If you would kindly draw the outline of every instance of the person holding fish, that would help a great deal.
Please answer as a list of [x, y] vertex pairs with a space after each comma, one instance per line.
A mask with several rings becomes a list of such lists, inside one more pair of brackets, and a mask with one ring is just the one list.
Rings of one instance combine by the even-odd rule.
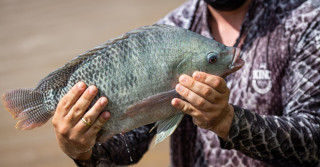
[[[319, 2], [315, 0], [285, 1], [274, 0], [270, 1], [256, 0], [189, 0], [157, 23], [162, 24], [168, 24], [185, 28], [229, 46], [233, 45], [242, 49], [241, 56], [246, 64], [237, 72], [226, 77], [226, 81], [221, 77], [201, 72], [195, 72], [191, 75], [181, 75], [175, 89], [182, 98], [174, 98], [171, 102], [173, 106], [189, 116], [185, 116], [176, 130], [171, 137], [171, 166], [267, 166], [271, 165], [308, 166], [315, 166], [319, 164], [320, 144], [320, 78], [319, 71], [320, 45]], [[95, 86], [87, 86], [80, 82], [67, 93], [60, 102], [53, 120], [55, 126], [58, 142], [63, 151], [74, 159], [78, 166], [112, 165], [110, 164], [126, 165], [137, 162], [148, 148], [155, 132], [149, 133], [150, 125], [141, 127], [127, 133], [127, 142], [131, 149], [132, 163], [126, 152], [124, 141], [117, 135], [103, 143], [97, 144], [95, 137], [102, 126], [110, 117], [109, 112], [102, 112], [104, 107], [107, 103], [107, 99], [103, 97], [90, 108], [87, 113], [83, 114], [98, 91]], [[62, 117], [67, 113], [72, 113], [77, 117], [87, 118], [91, 123], [78, 121], [83, 130], [78, 130], [72, 120]]]
[[[156, 134], [156, 143], [171, 135], [171, 166], [268, 166], [272, 165], [299, 166], [320, 166], [320, 14], [320, 4], [318, 0], [291, 0], [287, 1], [273, 0], [189, 0], [157, 22], [157, 25], [142, 27], [127, 33], [74, 59], [64, 66], [53, 72], [43, 79], [35, 89], [21, 89], [8, 92], [3, 96], [5, 105], [15, 118], [20, 120], [15, 127], [22, 129], [31, 129], [42, 125], [53, 115], [52, 121], [60, 148], [64, 153], [72, 158], [78, 166], [102, 166], [125, 165], [136, 163], [148, 149], [151, 141]], [[142, 48], [147, 48], [149, 58], [139, 59], [134, 55], [147, 53]], [[123, 56], [112, 56], [123, 52], [130, 53]], [[113, 77], [119, 79], [119, 83], [111, 82]], [[126, 133], [125, 141], [120, 133]], [[130, 156], [126, 151], [130, 147]], [[104, 67], [104, 62], [110, 63]]]

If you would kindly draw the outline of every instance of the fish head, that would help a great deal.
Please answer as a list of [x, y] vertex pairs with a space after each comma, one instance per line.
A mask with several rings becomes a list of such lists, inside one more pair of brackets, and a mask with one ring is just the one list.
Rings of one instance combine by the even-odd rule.
[[194, 71], [200, 71], [223, 77], [225, 77], [230, 74], [238, 70], [244, 65], [244, 61], [243, 60], [239, 58], [241, 51], [239, 48], [226, 46], [222, 44], [215, 41], [215, 45], [212, 47], [208, 46], [205, 48], [201, 48], [204, 50], [193, 56], [192, 60], [192, 64]]

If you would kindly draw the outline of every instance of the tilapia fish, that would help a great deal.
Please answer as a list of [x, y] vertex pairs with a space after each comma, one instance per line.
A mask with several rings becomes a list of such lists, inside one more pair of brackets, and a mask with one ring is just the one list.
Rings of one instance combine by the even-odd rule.
[[96, 85], [99, 91], [92, 104], [101, 96], [106, 96], [109, 101], [108, 106], [104, 109], [111, 113], [111, 117], [99, 133], [99, 140], [103, 141], [111, 137], [116, 134], [129, 131], [135, 128], [148, 124], [156, 122], [157, 132], [157, 137], [156, 142], [159, 142], [170, 135], [175, 129], [184, 115], [172, 107], [170, 102], [174, 97], [179, 97], [174, 88], [178, 81], [178, 77], [182, 74], [190, 75], [195, 71], [201, 71], [224, 77], [229, 74], [241, 68], [244, 62], [238, 58], [240, 50], [236, 48], [229, 47], [185, 29], [166, 25], [153, 25], [138, 28], [93, 49], [73, 59], [66, 64], [50, 74], [40, 81], [36, 87], [31, 89], [19, 89], [8, 91], [3, 95], [4, 105], [17, 121], [16, 128], [21, 129], [32, 129], [42, 125], [48, 121], [53, 115], [59, 101], [77, 82], [82, 81], [88, 85]]

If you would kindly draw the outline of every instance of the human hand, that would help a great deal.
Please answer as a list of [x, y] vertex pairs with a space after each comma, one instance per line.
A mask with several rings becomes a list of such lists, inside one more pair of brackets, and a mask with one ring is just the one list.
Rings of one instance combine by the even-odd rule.
[[[89, 160], [92, 154], [91, 148], [95, 145], [97, 134], [104, 124], [110, 117], [110, 113], [106, 112], [102, 112], [108, 101], [106, 97], [102, 97], [87, 111], [88, 106], [89, 106], [96, 95], [98, 90], [95, 86], [89, 86], [87, 90], [86, 87], [87, 87], [83, 82], [79, 82], [62, 98], [57, 106], [57, 108], [52, 120], [52, 123], [54, 127], [58, 143], [63, 152], [72, 158], [80, 160]], [[83, 117], [85, 121], [82, 120]]]
[[181, 75], [179, 78], [179, 84], [176, 85], [176, 91], [184, 98], [189, 102], [187, 102], [178, 98], [174, 98], [171, 102], [174, 107], [189, 115], [193, 117], [193, 123], [202, 128], [210, 130], [214, 132], [220, 137], [224, 139], [227, 139], [229, 131], [232, 121], [234, 113], [233, 105], [228, 104], [228, 102], [230, 91], [226, 85], [226, 83], [223, 78], [213, 75], [202, 72], [194, 72], [192, 77], [185, 75]]

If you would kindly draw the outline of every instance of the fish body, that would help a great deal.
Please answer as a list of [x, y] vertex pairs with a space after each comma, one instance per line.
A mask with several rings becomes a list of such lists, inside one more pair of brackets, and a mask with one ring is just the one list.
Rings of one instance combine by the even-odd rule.
[[77, 82], [82, 81], [88, 85], [96, 85], [99, 91], [92, 104], [102, 96], [106, 96], [109, 101], [108, 106], [104, 109], [110, 112], [111, 116], [109, 120], [103, 127], [99, 134], [101, 140], [105, 140], [116, 134], [128, 131], [138, 127], [158, 121], [158, 134], [163, 133], [162, 140], [173, 132], [183, 115], [169, 104], [174, 97], [179, 97], [174, 88], [178, 81], [178, 77], [182, 74], [190, 75], [195, 71], [201, 71], [224, 77], [240, 68], [243, 64], [240, 59], [237, 59], [238, 50], [232, 47], [225, 46], [213, 40], [181, 28], [165, 25], [154, 25], [143, 27], [129, 32], [123, 35], [93, 49], [75, 58], [40, 81], [34, 89], [19, 89], [6, 92], [3, 96], [4, 103], [6, 107], [12, 114], [14, 118], [19, 120], [16, 126], [19, 129], [31, 129], [45, 123], [53, 115], [59, 101]]

